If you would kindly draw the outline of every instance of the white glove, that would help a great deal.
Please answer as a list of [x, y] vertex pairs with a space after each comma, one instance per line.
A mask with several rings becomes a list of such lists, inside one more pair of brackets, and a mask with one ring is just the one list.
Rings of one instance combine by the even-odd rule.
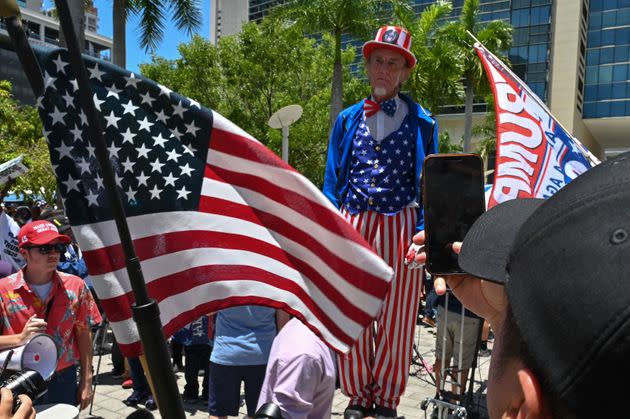
[[420, 268], [424, 266], [424, 264], [418, 263], [414, 260], [417, 253], [424, 250], [424, 245], [417, 245], [412, 243], [409, 247], [404, 260], [405, 265], [407, 265], [409, 269], [416, 269]]

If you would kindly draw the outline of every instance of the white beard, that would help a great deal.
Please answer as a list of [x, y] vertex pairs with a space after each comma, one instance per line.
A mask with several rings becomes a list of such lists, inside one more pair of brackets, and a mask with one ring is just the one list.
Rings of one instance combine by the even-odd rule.
[[377, 96], [380, 97], [384, 96], [387, 92], [385, 88], [381, 87], [375, 87], [373, 90], [373, 96]]

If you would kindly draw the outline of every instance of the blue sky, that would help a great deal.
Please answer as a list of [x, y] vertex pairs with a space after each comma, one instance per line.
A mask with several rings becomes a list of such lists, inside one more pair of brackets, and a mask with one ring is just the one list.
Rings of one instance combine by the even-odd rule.
[[[150, 62], [151, 58], [149, 54], [145, 53], [139, 46], [139, 33], [138, 18], [135, 16], [130, 16], [127, 23], [127, 68], [132, 71], [138, 71], [139, 64], [143, 63]], [[156, 51], [157, 55], [169, 58], [174, 58], [178, 57], [177, 47], [180, 43], [186, 42], [189, 38], [184, 31], [179, 31], [171, 21], [171, 16], [167, 14], [165, 21], [164, 39], [159, 45]], [[112, 37], [112, 12], [113, 0], [95, 0], [94, 3], [98, 10], [99, 20], [99, 33], [109, 37]], [[209, 38], [210, 24], [210, 0], [198, 0], [202, 11], [202, 25], [197, 32], [206, 39]], [[44, 1], [46, 7], [50, 7], [53, 2], [50, 0]]]

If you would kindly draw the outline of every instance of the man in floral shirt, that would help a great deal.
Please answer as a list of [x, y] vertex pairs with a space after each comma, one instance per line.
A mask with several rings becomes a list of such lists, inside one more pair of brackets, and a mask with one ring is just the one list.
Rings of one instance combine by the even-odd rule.
[[[48, 384], [48, 393], [34, 404], [59, 403], [78, 405], [83, 409], [88, 406], [93, 396], [92, 389], [92, 354], [91, 327], [101, 322], [101, 317], [91, 294], [83, 280], [77, 276], [65, 274], [56, 270], [60, 255], [70, 242], [70, 238], [59, 233], [55, 225], [47, 221], [36, 221], [23, 225], [18, 234], [18, 244], [20, 253], [26, 261], [26, 266], [16, 273], [0, 280], [0, 316], [2, 317], [0, 343], [0, 350], [25, 344], [37, 333], [47, 333], [54, 339], [59, 353], [57, 368]], [[77, 382], [77, 364], [82, 368], [78, 384]]]

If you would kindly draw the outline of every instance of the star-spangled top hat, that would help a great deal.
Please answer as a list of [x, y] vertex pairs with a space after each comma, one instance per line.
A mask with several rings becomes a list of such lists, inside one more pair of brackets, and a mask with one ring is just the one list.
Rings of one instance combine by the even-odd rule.
[[374, 40], [366, 42], [363, 46], [363, 56], [367, 60], [374, 49], [383, 48], [398, 52], [404, 56], [410, 69], [416, 65], [416, 57], [410, 52], [411, 42], [411, 35], [406, 29], [395, 26], [383, 26], [378, 31]]

